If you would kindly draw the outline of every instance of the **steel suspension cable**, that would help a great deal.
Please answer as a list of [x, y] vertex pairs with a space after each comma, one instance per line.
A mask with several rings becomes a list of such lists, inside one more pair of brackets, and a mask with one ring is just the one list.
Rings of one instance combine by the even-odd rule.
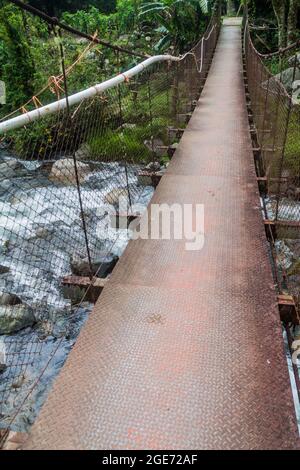
[[[91, 256], [89, 247], [85, 217], [84, 212], [80, 185], [76, 155], [75, 156], [75, 149], [72, 153], [72, 160], [73, 158], [75, 176], [78, 195], [79, 201], [80, 211], [85, 240], [90, 274], [90, 280], [93, 276]], [[72, 118], [70, 110], [68, 92], [68, 87], [66, 71], [64, 49], [63, 50], [61, 30], [60, 28], [58, 29], [59, 45], [61, 58], [62, 72], [64, 84], [66, 104], [67, 116], [68, 120], [72, 122]]]

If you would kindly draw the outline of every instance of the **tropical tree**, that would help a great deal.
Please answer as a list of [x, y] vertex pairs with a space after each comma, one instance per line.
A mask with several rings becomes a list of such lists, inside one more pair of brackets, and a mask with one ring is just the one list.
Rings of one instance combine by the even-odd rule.
[[290, 44], [294, 42], [298, 34], [299, 21], [300, 7], [300, 0], [272, 0], [273, 7], [276, 17], [278, 25], [278, 44], [280, 48], [283, 48]]
[[141, 5], [140, 10], [139, 17], [142, 21], [157, 25], [155, 31], [160, 34], [161, 38], [154, 47], [155, 50], [161, 52], [166, 50], [172, 45], [177, 52], [181, 52], [197, 40], [206, 22], [208, 11], [206, 0], [177, 0], [173, 1], [167, 0], [157, 2], [146, 2]]
[[116, 0], [28, 0], [28, 3], [37, 8], [42, 10], [51, 16], [59, 15], [65, 11], [74, 12], [88, 8], [92, 6], [96, 7], [100, 11], [107, 14], [115, 11], [116, 5]]
[[227, 0], [227, 12], [228, 16], [234, 16], [236, 13], [236, 8], [235, 1], [233, 0]]
[[27, 37], [21, 12], [15, 9], [14, 6], [7, 5], [0, 10], [0, 49], [1, 53], [0, 72], [0, 78], [6, 83], [7, 93], [7, 101], [11, 107], [16, 107], [23, 103], [28, 97], [33, 95], [33, 83], [35, 72], [34, 62]]

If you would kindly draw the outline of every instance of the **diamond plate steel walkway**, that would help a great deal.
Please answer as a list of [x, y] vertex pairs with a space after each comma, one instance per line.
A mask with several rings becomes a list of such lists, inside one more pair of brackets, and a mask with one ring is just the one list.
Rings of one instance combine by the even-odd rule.
[[31, 433], [26, 449], [277, 449], [296, 448], [299, 443], [288, 373], [283, 347], [282, 335], [260, 207], [248, 126], [242, 75], [240, 26], [223, 26], [211, 69], [202, 96], [174, 157], [154, 196], [152, 203], [204, 203], [206, 244], [201, 252], [185, 251], [184, 241], [132, 240], [104, 290], [53, 388]]

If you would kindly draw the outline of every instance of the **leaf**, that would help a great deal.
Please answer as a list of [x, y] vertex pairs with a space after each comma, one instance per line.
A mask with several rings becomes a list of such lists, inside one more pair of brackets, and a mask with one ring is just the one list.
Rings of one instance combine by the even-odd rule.
[[165, 27], [165, 26], [161, 26], [157, 28], [153, 31], [160, 33], [165, 34], [169, 32], [168, 28]]
[[161, 6], [165, 6], [166, 5], [162, 2], [148, 2], [146, 3], [145, 3], [139, 7], [140, 10], [151, 7]]
[[162, 37], [154, 47], [154, 50], [157, 51], [161, 51], [161, 52], [168, 48], [171, 44], [171, 39], [170, 35], [165, 35], [167, 36]]
[[156, 8], [151, 8], [147, 10], [143, 11], [142, 10], [139, 14], [139, 17], [146, 16], [147, 14], [151, 14], [155, 13], [159, 11], [165, 10], [165, 7], [154, 7]]

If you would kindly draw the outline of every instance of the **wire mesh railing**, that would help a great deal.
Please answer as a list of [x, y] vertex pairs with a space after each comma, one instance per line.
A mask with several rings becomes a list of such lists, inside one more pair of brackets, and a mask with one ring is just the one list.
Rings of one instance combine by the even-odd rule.
[[[140, 66], [138, 73], [123, 72], [106, 87], [91, 87], [90, 92], [79, 100], [67, 95], [53, 105], [32, 109], [0, 123], [1, 140], [0, 155], [0, 203], [1, 207], [0, 262], [0, 429], [26, 431], [34, 420], [56, 374], [62, 365], [92, 307], [90, 293], [97, 280], [108, 278], [130, 238], [130, 230], [113, 225], [109, 206], [130, 215], [134, 205], [139, 204], [140, 212], [146, 207], [153, 193], [152, 176], [163, 173], [201, 93], [215, 49], [221, 22], [218, 6], [205, 34], [194, 48], [181, 58], [163, 57]], [[64, 282], [74, 276], [86, 279], [85, 288]], [[67, 92], [67, 80], [64, 76], [63, 93]], [[121, 196], [123, 207], [117, 207]]]
[[266, 226], [272, 243], [272, 247], [276, 261], [276, 276], [279, 293], [293, 295], [299, 312], [300, 278], [300, 103], [295, 92], [300, 77], [299, 42], [274, 54], [263, 55], [257, 51], [252, 41], [247, 15], [244, 17], [244, 49], [248, 88], [248, 103], [258, 179], [260, 184], [265, 217], [268, 222]]

